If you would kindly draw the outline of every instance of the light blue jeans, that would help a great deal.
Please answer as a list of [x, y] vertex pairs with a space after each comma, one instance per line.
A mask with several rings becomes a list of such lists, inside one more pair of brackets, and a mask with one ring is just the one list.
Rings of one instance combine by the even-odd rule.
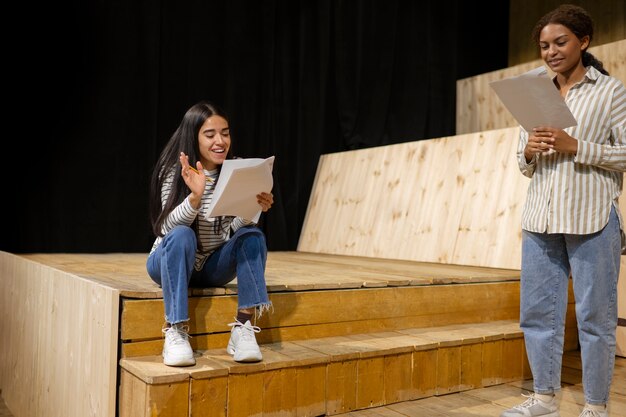
[[618, 218], [613, 207], [607, 225], [599, 232], [587, 235], [533, 233], [524, 230], [522, 237], [522, 252], [520, 322], [524, 335], [527, 352], [533, 376], [535, 392], [541, 394], [553, 393], [561, 389], [561, 372], [566, 311], [568, 299], [568, 280], [571, 269], [583, 372], [583, 384], [586, 401], [591, 404], [607, 404], [614, 366], [617, 318], [617, 282], [619, 274], [621, 249], [621, 235]]
[[194, 230], [186, 226], [177, 226], [165, 235], [158, 248], [150, 254], [147, 260], [147, 271], [152, 280], [162, 287], [166, 322], [173, 324], [189, 320], [188, 305], [188, 287], [212, 287], [223, 286], [237, 277], [238, 309], [256, 308], [261, 313], [272, 305], [268, 298], [264, 274], [267, 254], [265, 238], [261, 230], [256, 227], [245, 227], [238, 229], [229, 240], [211, 254], [200, 271], [194, 269], [197, 240]]

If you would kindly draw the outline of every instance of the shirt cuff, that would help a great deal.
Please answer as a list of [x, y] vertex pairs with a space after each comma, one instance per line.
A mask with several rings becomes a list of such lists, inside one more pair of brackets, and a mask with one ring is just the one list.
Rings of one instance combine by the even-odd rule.
[[193, 207], [189, 200], [189, 196], [187, 196], [183, 202], [186, 213], [187, 211], [194, 216], [197, 215], [200, 209], [199, 208], [197, 209]]
[[579, 140], [578, 141], [577, 153], [574, 160], [577, 163], [591, 165], [599, 165], [602, 161], [604, 156], [603, 147], [602, 145], [595, 143]]
[[534, 168], [537, 164], [538, 154], [534, 154], [530, 161], [531, 162], [526, 162], [526, 158], [522, 153], [519, 159], [519, 166], [522, 171], [522, 172], [527, 171]]

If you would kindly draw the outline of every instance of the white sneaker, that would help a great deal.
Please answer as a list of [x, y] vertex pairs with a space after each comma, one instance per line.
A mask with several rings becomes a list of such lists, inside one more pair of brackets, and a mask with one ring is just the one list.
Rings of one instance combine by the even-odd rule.
[[606, 408], [606, 406], [604, 410], [599, 410], [593, 409], [586, 405], [579, 417], [608, 417], [608, 412]]
[[236, 319], [237, 320], [233, 323], [228, 324], [232, 327], [230, 339], [227, 348], [227, 352], [232, 355], [234, 360], [238, 362], [257, 362], [262, 360], [262, 355], [256, 340], [254, 333], [258, 333], [262, 330], [257, 326], [253, 326], [248, 319], [244, 325]]
[[189, 327], [181, 323], [177, 323], [168, 328], [162, 330], [165, 335], [165, 340], [162, 355], [164, 359], [164, 364], [170, 366], [186, 366], [195, 365], [195, 359], [193, 355], [193, 351], [188, 340], [189, 337], [188, 332]]
[[534, 393], [529, 395], [521, 394], [529, 399], [510, 409], [504, 411], [499, 417], [559, 417], [558, 406], [554, 395], [549, 402], [544, 402], [537, 398]]

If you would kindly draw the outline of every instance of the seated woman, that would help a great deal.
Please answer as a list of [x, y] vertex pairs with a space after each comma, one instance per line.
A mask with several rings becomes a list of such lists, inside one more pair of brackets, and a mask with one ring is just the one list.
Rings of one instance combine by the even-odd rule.
[[[267, 253], [265, 238], [261, 230], [251, 221], [238, 217], [227, 216], [208, 218], [205, 214], [212, 199], [214, 188], [224, 160], [231, 157], [231, 140], [228, 121], [223, 112], [211, 103], [202, 100], [189, 109], [161, 153], [152, 175], [150, 193], [150, 211], [152, 227], [156, 237], [147, 261], [147, 271], [151, 278], [162, 287], [165, 312], [163, 359], [165, 364], [171, 366], [186, 366], [196, 364], [188, 338], [188, 287], [223, 286], [237, 277], [238, 297], [238, 309], [235, 321], [229, 324], [232, 328], [227, 350], [238, 362], [251, 362], [263, 360], [255, 335], [261, 329], [251, 323], [252, 316], [259, 317], [271, 307], [266, 288], [264, 273]], [[260, 192], [256, 197], [262, 211], [266, 212], [273, 203], [273, 194]], [[195, 169], [189, 162], [194, 161]]]

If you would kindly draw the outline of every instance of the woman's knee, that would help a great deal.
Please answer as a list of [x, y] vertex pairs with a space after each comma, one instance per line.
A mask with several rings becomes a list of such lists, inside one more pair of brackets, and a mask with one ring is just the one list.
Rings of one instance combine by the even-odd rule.
[[264, 233], [259, 229], [255, 227], [249, 227], [244, 229], [239, 230], [243, 232], [239, 236], [235, 235], [243, 242], [251, 242], [258, 243], [261, 247], [266, 248], [266, 242]]
[[194, 231], [191, 227], [185, 226], [179, 225], [181, 226], [176, 226], [169, 232], [168, 232], [164, 238], [164, 243], [170, 246], [175, 245], [180, 248], [187, 252], [195, 252], [197, 245], [197, 239], [196, 235]]
[[245, 252], [257, 252], [265, 255], [267, 251], [265, 237], [262, 231], [255, 227], [247, 227], [245, 228], [239, 229], [231, 239], [234, 239], [237, 250], [244, 249]]

